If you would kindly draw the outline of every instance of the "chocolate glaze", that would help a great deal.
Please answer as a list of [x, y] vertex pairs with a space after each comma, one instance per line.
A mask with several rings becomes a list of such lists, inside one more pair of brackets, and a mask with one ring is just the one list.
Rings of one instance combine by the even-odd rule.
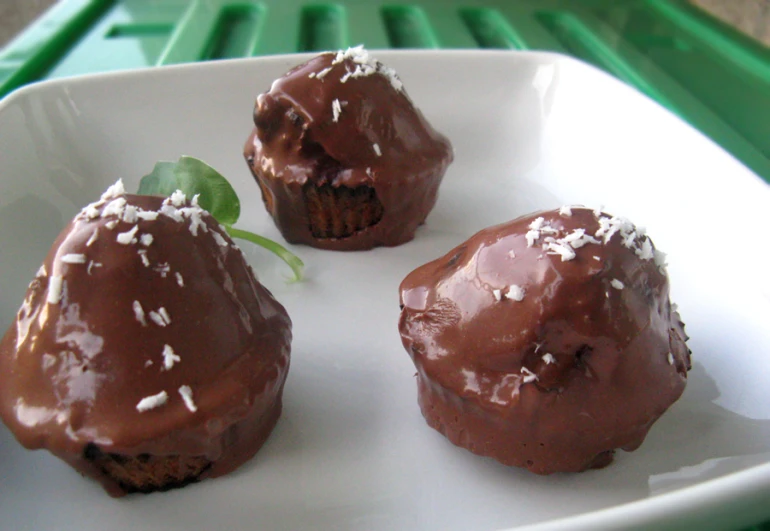
[[[454, 443], [482, 455], [541, 474], [581, 471], [610, 464], [615, 449], [636, 450], [653, 423], [683, 392], [691, 362], [683, 326], [669, 299], [669, 284], [661, 258], [648, 239], [627, 222], [603, 214], [601, 223], [590, 209], [572, 208], [571, 213], [555, 211], [534, 214], [483, 230], [442, 257], [416, 269], [405, 278], [400, 287], [402, 309], [399, 326], [404, 345], [417, 367], [419, 403], [426, 420]], [[573, 259], [563, 259], [548, 238], [560, 239], [582, 228], [597, 243], [575, 242]], [[514, 285], [525, 290], [520, 302], [516, 299]], [[531, 223], [543, 223], [543, 230], [530, 229]], [[613, 224], [617, 229], [601, 230]]]
[[[394, 246], [409, 241], [435, 204], [440, 181], [453, 158], [452, 146], [445, 137], [434, 130], [415, 107], [392, 71], [368, 58], [367, 52], [354, 49], [352, 54], [324, 53], [296, 67], [274, 82], [269, 92], [259, 95], [254, 110], [255, 127], [244, 148], [244, 155], [262, 191], [264, 203], [287, 241], [336, 250], [358, 250], [381, 246]], [[307, 183], [351, 187], [372, 186], [385, 211], [381, 221], [346, 238], [315, 238], [311, 233], [302, 188]], [[352, 77], [347, 74], [366, 68], [361, 57], [375, 65], [371, 74]], [[335, 122], [334, 101], [339, 101], [339, 114]]]
[[[251, 458], [263, 443], [280, 415], [282, 390], [289, 366], [291, 323], [284, 309], [255, 278], [244, 257], [220, 225], [206, 212], [176, 196], [175, 201], [149, 196], [122, 195], [113, 188], [98, 202], [84, 209], [57, 237], [37, 277], [31, 283], [16, 319], [0, 342], [0, 417], [26, 448], [46, 448], [84, 474], [99, 480], [110, 495], [119, 496], [126, 492], [88, 459], [94, 444], [104, 454], [203, 457], [212, 462], [201, 477], [224, 475]], [[167, 403], [140, 413], [136, 407], [143, 398], [166, 391]], [[178, 389], [182, 386], [191, 387], [194, 412], [187, 407]], [[151, 213], [165, 210], [154, 219], [134, 219], [134, 208]], [[168, 344], [179, 359], [164, 366], [164, 346]], [[59, 275], [63, 280], [60, 300], [56, 303], [54, 280]], [[137, 227], [132, 240], [118, 243], [118, 235]], [[132, 306], [138, 300], [145, 314], [140, 320]], [[124, 198], [129, 206], [109, 214]], [[71, 263], [73, 255], [85, 255], [84, 263]], [[165, 327], [155, 321], [163, 318], [162, 306], [168, 318]]]

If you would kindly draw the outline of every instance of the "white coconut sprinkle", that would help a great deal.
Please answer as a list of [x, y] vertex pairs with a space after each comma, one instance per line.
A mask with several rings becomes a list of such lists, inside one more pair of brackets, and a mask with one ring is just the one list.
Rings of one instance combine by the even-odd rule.
[[342, 110], [341, 105], [339, 100], [335, 98], [332, 103], [333, 121], [334, 123], [338, 122], [340, 114]]
[[110, 230], [114, 229], [117, 226], [118, 222], [117, 220], [112, 220], [110, 221], [105, 223], [105, 227], [109, 229]]
[[[362, 44], [358, 46], [349, 48], [345, 51], [339, 50], [331, 64], [334, 65], [342, 63], [346, 59], [352, 60], [356, 64], [355, 71], [347, 71], [340, 80], [343, 84], [350, 78], [355, 78], [368, 76], [377, 73], [384, 76], [388, 79], [395, 90], [401, 91], [404, 86], [393, 69], [387, 67], [372, 57]], [[316, 77], [321, 77], [319, 73]]]
[[553, 364], [556, 361], [554, 356], [550, 353], [545, 353], [541, 358], [543, 362], [547, 365]]
[[189, 411], [193, 413], [197, 411], [197, 407], [194, 402], [193, 399], [192, 389], [187, 385], [183, 385], [179, 387], [178, 391], [182, 398], [185, 404]]
[[58, 304], [61, 300], [63, 288], [63, 280], [62, 276], [58, 275], [54, 275], [50, 277], [47, 296], [47, 302], [51, 304]]
[[111, 201], [105, 206], [101, 212], [100, 217], [105, 218], [111, 216], [117, 216], [119, 219], [123, 215], [126, 205], [126, 198], [120, 197]]
[[184, 287], [184, 281], [182, 275], [178, 272], [175, 273], [177, 283], [180, 287]]
[[227, 247], [228, 243], [224, 237], [216, 231], [212, 231], [212, 235], [217, 244], [222, 247]]
[[163, 358], [163, 370], [169, 370], [173, 367], [176, 362], [181, 362], [181, 358], [176, 354], [171, 346], [166, 343], [163, 348], [162, 354]]
[[143, 326], [148, 326], [145, 318], [145, 314], [140, 302], [136, 300], [132, 304], [132, 308], [134, 313], [135, 319]]
[[138, 222], [138, 208], [135, 206], [127, 204], [124, 209], [122, 215], [122, 220], [127, 223], [131, 223], [132, 224]]
[[520, 286], [513, 284], [508, 287], [507, 295], [506, 293], [507, 298], [511, 299], [515, 301], [520, 302], [524, 299], [525, 294], [525, 290]]
[[593, 259], [597, 261], [601, 261], [601, 258], [598, 256], [594, 255], [593, 258]]
[[150, 311], [148, 315], [153, 322], [157, 325], [163, 327], [167, 326], [171, 322], [168, 314], [162, 306], [158, 311]]
[[87, 219], [92, 220], [97, 218], [100, 216], [100, 212], [96, 205], [97, 204], [90, 204], [81, 211], [85, 214]]
[[153, 361], [151, 360], [146, 360], [144, 366], [145, 368], [149, 367], [153, 365]]
[[382, 153], [380, 147], [377, 143], [373, 143], [375, 144], [372, 144], [372, 147], [377, 157], [383, 156], [382, 155]]
[[136, 244], [137, 240], [135, 236], [138, 229], [138, 225], [135, 225], [128, 231], [117, 234], [116, 241], [121, 244], [124, 245]]
[[563, 262], [571, 260], [575, 258], [576, 254], [573, 248], [569, 244], [562, 241], [554, 240], [546, 243], [543, 247], [547, 250], [548, 254], [560, 255]]
[[88, 265], [87, 268], [87, 274], [90, 275], [92, 274], [92, 271], [94, 267], [98, 268], [103, 266], [102, 265], [104, 264], [90, 260]]
[[118, 179], [114, 184], [109, 187], [101, 196], [101, 200], [105, 201], [112, 198], [120, 196], [125, 194], [125, 188], [122, 179]]
[[146, 397], [140, 400], [140, 402], [136, 405], [136, 409], [141, 413], [161, 406], [165, 404], [168, 400], [168, 396], [165, 391], [161, 391], [160, 393]]
[[36, 274], [36, 278], [41, 278], [46, 276], [47, 275], [47, 271], [46, 270], [45, 265], [41, 265]]
[[610, 282], [611, 286], [616, 289], [621, 290], [624, 288], [624, 283], [618, 279], [612, 279]]
[[86, 243], [86, 247], [89, 247], [97, 240], [98, 236], [98, 229], [95, 229], [94, 231], [89, 238]]
[[507, 253], [510, 258], [516, 258], [516, 255], [514, 251], [513, 250], [509, 250], [508, 253]]
[[538, 380], [538, 377], [531, 371], [527, 368], [525, 367], [521, 367], [521, 372], [524, 376], [523, 380], [522, 381], [524, 384], [533, 382]]
[[152, 269], [160, 274], [161, 278], [166, 278], [168, 274], [171, 270], [170, 265], [167, 263], [162, 263]]
[[145, 267], [149, 267], [150, 266], [150, 262], [147, 256], [147, 251], [145, 250], [138, 250], [137, 252], [142, 262]]
[[560, 207], [559, 214], [566, 217], [571, 217], [572, 215], [572, 211], [570, 206], [565, 205], [565, 206]]
[[670, 351], [667, 356], [668, 363], [671, 365], [674, 365], [674, 358], [672, 353]]
[[153, 238], [152, 234], [146, 233], [140, 236], [139, 240], [142, 246], [149, 246], [153, 243]]
[[181, 190], [177, 190], [173, 192], [169, 198], [171, 204], [178, 208], [182, 207], [186, 201], [186, 196]]
[[70, 253], [62, 256], [60, 260], [64, 263], [73, 264], [82, 264], [86, 263], [86, 258], [85, 254], [75, 253]]
[[149, 211], [139, 210], [137, 213], [137, 217], [142, 220], [151, 221], [152, 221], [156, 220], [159, 214], [158, 212], [153, 211]]
[[501, 301], [502, 299], [502, 291], [499, 289], [494, 289], [493, 288], [492, 293], [496, 301]]
[[323, 79], [332, 69], [331, 67], [327, 67], [315, 74], [315, 78], [318, 79]]

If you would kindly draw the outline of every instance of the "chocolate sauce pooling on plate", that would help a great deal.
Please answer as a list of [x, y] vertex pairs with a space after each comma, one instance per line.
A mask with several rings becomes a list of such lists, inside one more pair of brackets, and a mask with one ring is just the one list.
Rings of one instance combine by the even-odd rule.
[[[422, 224], [436, 202], [439, 184], [454, 155], [449, 141], [434, 129], [414, 106], [394, 72], [371, 58], [365, 50], [355, 48], [344, 52], [322, 54], [293, 69], [273, 83], [270, 91], [258, 96], [254, 111], [255, 127], [244, 148], [244, 155], [261, 188], [266, 207], [286, 241], [337, 250], [367, 249], [376, 246], [395, 246], [412, 239], [417, 227]], [[372, 189], [382, 208], [382, 217], [378, 222], [343, 238], [319, 238], [311, 232], [307, 199], [302, 189], [305, 185]]]
[[0, 343], [0, 417], [26, 448], [46, 448], [81, 472], [98, 480], [112, 496], [122, 495], [126, 491], [92, 462], [94, 445], [105, 454], [192, 457], [209, 463], [201, 477], [216, 477], [234, 469], [254, 455], [268, 435], [280, 415], [282, 390], [289, 366], [291, 323], [284, 309], [254, 277], [241, 252], [214, 218], [178, 193], [167, 199], [124, 194], [120, 182], [105, 193], [100, 201], [86, 207], [59, 235], [29, 289], [16, 318]]
[[404, 345], [417, 367], [419, 403], [427, 422], [458, 445], [510, 465], [525, 467], [538, 474], [581, 471], [610, 464], [615, 449], [636, 450], [653, 423], [684, 391], [690, 360], [683, 326], [669, 299], [669, 285], [662, 254], [655, 250], [650, 239], [628, 221], [580, 207], [533, 214], [483, 230], [442, 257], [415, 269], [400, 284], [402, 310], [399, 326]]

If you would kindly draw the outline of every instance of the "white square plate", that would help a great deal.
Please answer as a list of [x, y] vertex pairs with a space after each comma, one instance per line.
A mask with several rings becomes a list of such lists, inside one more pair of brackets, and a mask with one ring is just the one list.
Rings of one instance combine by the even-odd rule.
[[[0, 527], [17, 530], [312, 529], [403, 529], [488, 530], [540, 524], [540, 529], [673, 528], [726, 529], [770, 517], [770, 282], [767, 234], [770, 188], [716, 145], [653, 102], [609, 76], [576, 60], [548, 53], [458, 52], [381, 52], [376, 55], [399, 72], [412, 98], [436, 127], [452, 139], [457, 156], [442, 185], [439, 203], [413, 241], [400, 247], [348, 254], [293, 247], [308, 265], [305, 283], [285, 284], [286, 267], [265, 252], [243, 245], [259, 276], [287, 308], [294, 322], [295, 340], [282, 420], [256, 458], [233, 474], [170, 492], [113, 500], [46, 452], [25, 452], [0, 425]], [[668, 252], [673, 294], [690, 333], [694, 364], [685, 394], [653, 428], [641, 450], [619, 454], [611, 467], [575, 475], [536, 476], [460, 450], [425, 425], [417, 407], [414, 369], [397, 333], [399, 281], [415, 267], [438, 256], [482, 228], [536, 210], [577, 203], [599, 206], [646, 227], [660, 249]], [[189, 154], [206, 160], [233, 181], [244, 205], [240, 226], [281, 241], [242, 158], [255, 96], [303, 56], [280, 56], [59, 80], [23, 88], [0, 104], [0, 328], [10, 325], [25, 290], [57, 233], [78, 210], [121, 176], [132, 191], [157, 160]]]

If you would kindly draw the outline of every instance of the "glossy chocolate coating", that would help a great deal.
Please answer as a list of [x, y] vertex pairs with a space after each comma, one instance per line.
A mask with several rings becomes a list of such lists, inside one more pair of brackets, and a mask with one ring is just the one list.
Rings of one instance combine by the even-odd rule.
[[[393, 72], [380, 65], [378, 72], [356, 77], [346, 75], [362, 66], [349, 57], [335, 64], [337, 54], [325, 53], [295, 68], [274, 82], [269, 92], [259, 95], [254, 110], [255, 127], [244, 148], [244, 155], [261, 189], [266, 207], [287, 241], [333, 250], [358, 250], [381, 246], [395, 246], [411, 240], [435, 204], [439, 185], [446, 169], [453, 159], [452, 147], [447, 139], [432, 128], [412, 103]], [[312, 235], [302, 188], [308, 182], [317, 185], [328, 183], [335, 187], [372, 186], [385, 211], [379, 222], [344, 238], [317, 238]], [[339, 102], [338, 115], [335, 122], [335, 101]]]
[[[19, 313], [0, 343], [0, 417], [26, 448], [46, 448], [84, 474], [97, 479], [112, 496], [121, 496], [125, 491], [85, 458], [89, 444], [96, 444], [102, 452], [131, 456], [202, 456], [212, 462], [202, 477], [223, 475], [250, 459], [268, 436], [280, 414], [282, 389], [289, 367], [291, 323], [285, 310], [256, 279], [241, 253], [215, 219], [201, 209], [178, 201], [178, 209], [160, 197], [105, 194], [102, 200], [84, 209], [57, 237], [36, 279], [31, 283]], [[166, 391], [167, 402], [140, 413], [137, 407], [141, 399]], [[163, 208], [179, 217], [184, 208], [189, 215], [178, 220], [161, 213], [154, 219], [139, 219], [129, 223], [134, 207], [151, 216]], [[192, 408], [187, 406], [178, 389], [188, 385], [192, 393]], [[60, 301], [52, 293], [55, 276], [63, 279]], [[123, 198], [130, 205], [115, 215], [107, 212]], [[179, 359], [165, 359], [163, 352], [167, 344]], [[134, 235], [118, 243], [118, 235], [136, 229]], [[134, 300], [142, 307], [142, 317], [137, 317]]]
[[[444, 256], [413, 271], [402, 281], [400, 329], [403, 343], [417, 367], [419, 402], [426, 421], [456, 444], [509, 465], [524, 467], [538, 474], [579, 471], [608, 465], [615, 449], [636, 450], [657, 418], [683, 393], [690, 361], [683, 325], [670, 303], [668, 278], [649, 239], [636, 232], [614, 233], [604, 244], [599, 221], [591, 209], [573, 208], [569, 216], [558, 211], [542, 212], [483, 230]], [[547, 238], [561, 239], [581, 228], [597, 242], [574, 246], [574, 259], [565, 259], [545, 243]], [[533, 231], [529, 226], [541, 217], [545, 232]], [[523, 289], [523, 299], [515, 301], [513, 285]]]

